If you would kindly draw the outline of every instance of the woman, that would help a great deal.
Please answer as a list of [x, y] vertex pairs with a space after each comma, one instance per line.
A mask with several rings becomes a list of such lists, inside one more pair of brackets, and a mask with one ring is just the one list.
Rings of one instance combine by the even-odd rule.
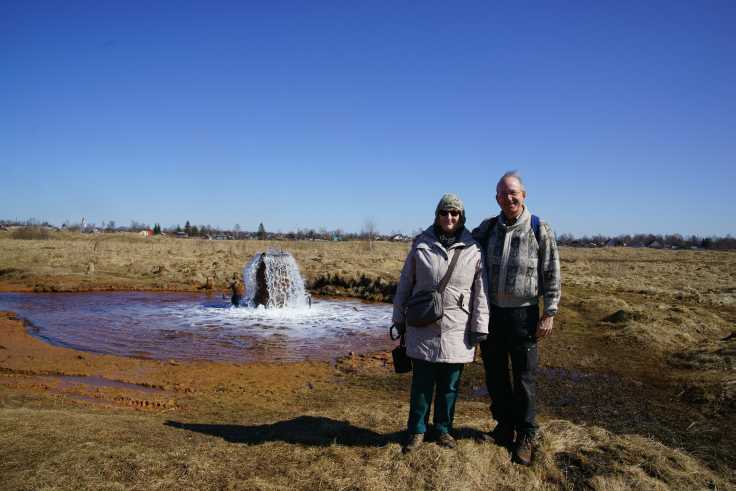
[[460, 378], [464, 364], [473, 361], [476, 344], [488, 335], [488, 308], [480, 247], [465, 227], [464, 207], [460, 198], [452, 194], [445, 194], [437, 205], [434, 223], [416, 238], [406, 259], [394, 299], [393, 322], [400, 324], [405, 322], [405, 305], [414, 293], [424, 290], [436, 289], [445, 275], [454, 255], [460, 254], [442, 296], [443, 317], [431, 324], [421, 327], [406, 325], [406, 344], [408, 356], [412, 358], [413, 368], [407, 436], [403, 451], [410, 452], [418, 448], [424, 440], [433, 393], [435, 391], [435, 405], [433, 422], [438, 444], [447, 448], [456, 448], [456, 442], [450, 434]]

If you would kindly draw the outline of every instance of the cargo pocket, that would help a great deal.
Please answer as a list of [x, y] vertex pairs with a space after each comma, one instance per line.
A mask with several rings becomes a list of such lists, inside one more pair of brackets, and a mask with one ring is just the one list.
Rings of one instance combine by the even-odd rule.
[[515, 368], [519, 373], [534, 374], [538, 366], [538, 348], [536, 343], [525, 343], [519, 346], [518, 346], [512, 350], [514, 359]]
[[525, 346], [536, 344], [536, 335], [539, 318], [539, 312], [537, 304], [532, 306], [517, 308], [511, 312], [513, 329], [512, 334], [514, 340], [514, 344], [518, 346], [524, 345]]

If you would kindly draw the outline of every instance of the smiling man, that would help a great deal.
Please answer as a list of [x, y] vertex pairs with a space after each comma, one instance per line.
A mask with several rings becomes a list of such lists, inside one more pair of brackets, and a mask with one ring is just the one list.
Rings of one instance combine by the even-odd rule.
[[[525, 204], [527, 194], [520, 175], [514, 171], [505, 173], [496, 186], [496, 200], [502, 211], [498, 216], [485, 220], [472, 232], [473, 236], [481, 245], [488, 276], [490, 311], [490, 333], [487, 339], [480, 343], [485, 371], [486, 384], [491, 398], [491, 414], [498, 424], [488, 436], [499, 444], [512, 448], [512, 455], [516, 462], [526, 465], [531, 463], [534, 439], [537, 429], [535, 417], [536, 390], [535, 379], [538, 357], [537, 341], [551, 333], [560, 298], [560, 266], [556, 240], [549, 225], [530, 213]], [[540, 316], [539, 297], [543, 298], [543, 308]], [[513, 381], [509, 378], [509, 359]]]

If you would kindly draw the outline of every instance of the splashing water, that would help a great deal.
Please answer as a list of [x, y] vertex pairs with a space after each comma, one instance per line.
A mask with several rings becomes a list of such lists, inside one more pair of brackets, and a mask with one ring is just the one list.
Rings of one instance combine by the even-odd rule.
[[387, 333], [391, 322], [392, 308], [390, 304], [369, 304], [355, 301], [315, 298], [312, 307], [286, 308], [240, 308], [231, 306], [220, 298], [198, 293], [126, 292], [87, 292], [83, 293], [0, 293], [0, 310], [13, 311], [30, 322], [28, 329], [30, 334], [54, 345], [99, 353], [157, 359], [235, 361], [242, 362], [265, 361], [297, 361], [306, 359], [327, 360], [346, 355], [351, 351], [359, 353], [389, 349], [396, 343], [389, 340]]
[[257, 253], [245, 267], [243, 275], [246, 291], [244, 301], [246, 306], [254, 308], [263, 304], [266, 308], [285, 307], [297, 309], [308, 307], [308, 298], [305, 287], [296, 262], [290, 253], [270, 251], [263, 253]]
[[315, 299], [313, 306], [309, 300], [296, 261], [289, 253], [271, 251], [256, 254], [244, 269], [243, 277], [246, 289], [243, 308], [223, 304], [222, 299], [204, 297], [200, 294], [140, 292], [29, 294], [0, 293], [0, 310], [13, 310], [33, 323], [28, 332], [55, 345], [101, 353], [162, 359], [196, 359], [248, 361], [294, 361], [306, 359], [333, 359], [350, 353], [387, 349], [393, 345], [386, 334], [392, 316], [392, 306], [385, 304], [366, 304], [356, 301]]

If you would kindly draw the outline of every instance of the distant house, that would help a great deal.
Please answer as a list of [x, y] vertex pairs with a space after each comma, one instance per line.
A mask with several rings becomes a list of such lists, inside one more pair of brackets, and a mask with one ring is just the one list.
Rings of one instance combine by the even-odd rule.
[[178, 238], [188, 238], [188, 234], [186, 232], [180, 231], [179, 232], [175, 232], [175, 237]]
[[233, 240], [233, 236], [224, 234], [218, 234], [214, 236], [214, 240]]
[[397, 235], [393, 235], [390, 240], [393, 241], [402, 242], [411, 240], [411, 238], [407, 236], [400, 234], [395, 234]]
[[153, 230], [149, 229], [145, 229], [147, 230], [141, 230], [138, 234], [142, 237], [149, 237], [153, 236]]
[[650, 248], [661, 249], [663, 248], [663, 244], [660, 242], [656, 240], [651, 242], [646, 246]]

